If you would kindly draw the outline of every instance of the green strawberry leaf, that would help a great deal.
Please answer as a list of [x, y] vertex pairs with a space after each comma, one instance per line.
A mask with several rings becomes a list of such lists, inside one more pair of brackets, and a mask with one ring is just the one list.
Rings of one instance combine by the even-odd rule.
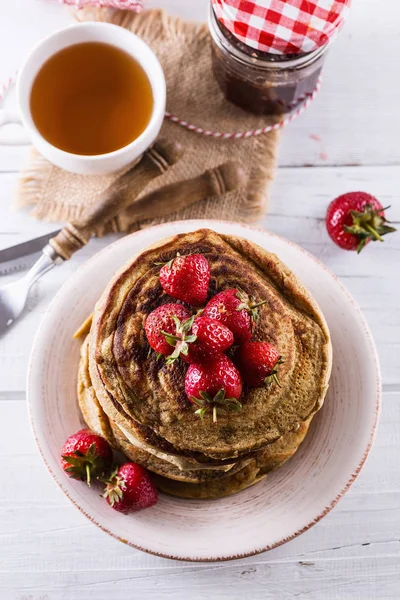
[[209, 409], [207, 408], [209, 407], [203, 407], [198, 409], [197, 409], [194, 414], [198, 415], [202, 420]]
[[199, 394], [201, 399], [192, 396], [188, 397], [199, 407], [194, 413], [203, 418], [209, 407], [208, 405], [212, 406], [212, 419], [213, 423], [217, 423], [217, 414], [218, 406], [222, 406], [232, 411], [238, 411], [242, 409], [242, 403], [235, 398], [225, 398], [225, 391], [222, 387], [212, 399], [209, 393], [202, 391]]
[[[183, 323], [182, 328], [181, 327], [182, 332], [186, 332], [190, 331], [193, 325], [194, 319], [195, 319], [195, 315], [193, 315]], [[180, 328], [180, 323], [179, 326]]]

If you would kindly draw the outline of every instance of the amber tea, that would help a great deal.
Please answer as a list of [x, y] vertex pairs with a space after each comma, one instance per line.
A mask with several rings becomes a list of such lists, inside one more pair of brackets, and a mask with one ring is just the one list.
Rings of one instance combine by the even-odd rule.
[[153, 96], [151, 84], [143, 68], [134, 58], [124, 51], [114, 46], [98, 42], [88, 42], [73, 45], [65, 48], [53, 55], [41, 68], [33, 83], [30, 100], [30, 107], [33, 120], [41, 135], [51, 144], [67, 152], [82, 155], [96, 155], [108, 153], [120, 149], [138, 138], [146, 128], [150, 120], [153, 108]]

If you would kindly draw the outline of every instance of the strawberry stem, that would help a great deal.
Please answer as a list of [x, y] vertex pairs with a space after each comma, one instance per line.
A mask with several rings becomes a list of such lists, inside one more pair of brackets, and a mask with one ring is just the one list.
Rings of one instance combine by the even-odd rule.
[[369, 231], [373, 238], [374, 236], [375, 240], [378, 240], [382, 242], [384, 241], [382, 237], [378, 234], [378, 232], [373, 229], [370, 225], [366, 223], [365, 226], [364, 224], [366, 230]]
[[259, 313], [258, 308], [268, 302], [268, 300], [264, 300], [257, 302], [252, 296], [251, 301], [256, 303], [250, 303], [250, 299], [247, 293], [240, 288], [239, 287], [236, 296], [241, 302], [236, 309], [238, 311], [245, 310], [249, 313], [251, 320], [253, 324], [257, 322], [259, 318]]
[[217, 422], [217, 405], [214, 405], [213, 408], [213, 423], [216, 424]]
[[387, 234], [396, 231], [396, 229], [388, 225], [389, 222], [382, 213], [387, 209], [382, 208], [374, 211], [372, 204], [366, 204], [363, 211], [359, 211], [351, 210], [350, 212], [352, 219], [352, 226], [344, 225], [343, 228], [347, 233], [351, 234], [360, 239], [360, 242], [357, 249], [357, 253], [360, 253], [368, 241], [384, 241], [382, 237]]
[[202, 420], [212, 405], [212, 422], [217, 424], [217, 415], [218, 407], [222, 406], [231, 411], [238, 411], [242, 409], [242, 404], [237, 398], [225, 398], [225, 391], [222, 387], [213, 398], [209, 393], [203, 391], [199, 392], [200, 398], [193, 396], [189, 396], [189, 399], [198, 407], [194, 414], [198, 415]]
[[279, 380], [277, 376], [277, 372], [278, 371], [274, 370], [270, 372], [270, 374], [265, 377], [264, 383], [267, 385], [268, 385], [273, 381], [275, 382], [277, 386], [281, 388], [281, 385]]
[[261, 306], [267, 303], [268, 301], [269, 300], [264, 300], [257, 303], [253, 304], [249, 306], [249, 309], [252, 310]]
[[278, 386], [279, 387], [281, 387], [281, 385], [276, 373], [273, 373], [272, 378]]
[[91, 482], [91, 472], [89, 463], [86, 463], [85, 467], [86, 471], [86, 478], [87, 484], [90, 488]]

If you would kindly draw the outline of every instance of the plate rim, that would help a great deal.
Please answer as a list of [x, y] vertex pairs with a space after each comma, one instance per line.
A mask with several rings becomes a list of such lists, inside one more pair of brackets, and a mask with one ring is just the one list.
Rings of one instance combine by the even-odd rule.
[[[117, 540], [133, 548], [154, 556], [180, 561], [209, 563], [231, 561], [254, 556], [278, 547], [294, 539], [307, 531], [316, 524], [330, 512], [347, 492], [357, 478], [363, 467], [370, 452], [375, 439], [382, 405], [382, 379], [379, 358], [375, 342], [367, 321], [359, 305], [338, 277], [320, 260], [301, 246], [286, 238], [264, 228], [232, 221], [216, 219], [189, 219], [160, 223], [144, 229], [139, 229], [112, 242], [87, 259], [65, 282], [52, 299], [45, 311], [35, 334], [29, 357], [26, 384], [26, 391], [28, 414], [30, 426], [39, 453], [48, 471], [57, 485], [72, 504], [88, 519], [101, 530]], [[150, 550], [121, 537], [106, 526], [102, 525], [74, 500], [53, 471], [48, 462], [39, 441], [35, 426], [33, 414], [33, 406], [30, 393], [35, 348], [49, 314], [62, 294], [64, 289], [78, 273], [107, 252], [126, 239], [141, 235], [150, 230], [161, 229], [182, 224], [202, 228], [213, 229], [214, 224], [218, 228], [218, 224], [239, 227], [245, 230], [254, 231], [273, 237], [294, 248], [304, 254], [326, 272], [339, 286], [350, 302], [353, 308], [358, 313], [365, 337], [368, 341], [375, 368], [376, 377], [374, 418], [367, 445], [364, 449], [359, 463], [340, 492], [320, 513], [300, 529], [288, 536], [271, 544], [247, 552], [218, 557], [183, 557]]]

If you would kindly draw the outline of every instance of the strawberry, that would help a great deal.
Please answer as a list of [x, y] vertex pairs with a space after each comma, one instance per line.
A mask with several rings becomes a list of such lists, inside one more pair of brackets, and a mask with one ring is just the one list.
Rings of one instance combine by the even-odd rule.
[[189, 305], [198, 306], [204, 305], [207, 297], [210, 275], [210, 266], [206, 258], [200, 254], [196, 254], [181, 256], [178, 253], [177, 257], [171, 260], [160, 269], [160, 282], [164, 291], [172, 297], [188, 303]]
[[201, 362], [205, 360], [209, 360], [225, 352], [234, 343], [234, 337], [232, 332], [224, 325], [219, 321], [211, 319], [206, 316], [199, 316], [194, 321], [192, 329], [192, 333], [196, 336], [196, 339], [189, 347], [188, 357], [183, 357], [187, 362], [192, 363]]
[[111, 507], [116, 510], [123, 513], [134, 512], [150, 507], [156, 504], [158, 500], [158, 496], [157, 491], [147, 471], [141, 466], [133, 462], [129, 462], [117, 467], [110, 477], [106, 482], [106, 488], [103, 495]]
[[228, 327], [232, 332], [234, 336], [234, 340], [236, 344], [241, 344], [251, 339], [253, 323], [257, 321], [258, 317], [258, 307], [264, 304], [267, 301], [257, 302], [251, 302], [249, 296], [242, 290], [236, 288], [232, 288], [223, 291], [215, 295], [207, 304], [202, 315], [219, 321]]
[[91, 479], [100, 477], [111, 468], [113, 457], [111, 447], [105, 439], [87, 429], [83, 429], [68, 437], [62, 449], [62, 455], [61, 464], [64, 471], [72, 478], [84, 481], [90, 486]]
[[177, 331], [177, 323], [179, 324], [181, 320], [188, 320], [191, 316], [189, 310], [181, 304], [175, 304], [171, 303], [162, 305], [150, 313], [147, 317], [145, 323], [145, 330], [148, 342], [151, 348], [160, 354], [166, 356], [170, 355], [173, 349], [174, 343], [170, 344], [167, 335], [176, 335]]
[[338, 197], [332, 201], [328, 208], [326, 216], [326, 225], [328, 233], [333, 241], [342, 248], [348, 250], [357, 250], [357, 254], [371, 241], [383, 241], [382, 236], [388, 233], [396, 231], [395, 228], [388, 226], [384, 211], [389, 207], [384, 208], [376, 198], [364, 192], [349, 192]]
[[237, 348], [234, 359], [244, 380], [249, 386], [258, 387], [269, 382], [271, 377], [280, 388], [280, 384], [276, 374], [278, 372], [273, 368], [282, 362], [282, 358], [278, 350], [272, 345], [266, 342], [250, 341]]
[[211, 407], [212, 409], [214, 424], [217, 420], [217, 410], [218, 406], [223, 406], [231, 410], [240, 410], [242, 406], [238, 399], [242, 391], [242, 380], [239, 372], [231, 360], [226, 355], [220, 355], [215, 360], [202, 364], [191, 364], [187, 371], [185, 379], [185, 391], [189, 400], [199, 408], [194, 412], [202, 418]]
[[167, 358], [167, 364], [171, 363], [179, 356], [186, 362], [191, 363], [195, 363], [207, 361], [221, 354], [231, 346], [234, 340], [232, 332], [224, 325], [218, 321], [204, 316], [194, 317], [181, 324], [177, 321], [177, 331], [175, 335], [166, 335], [167, 342], [175, 347], [174, 352]]

